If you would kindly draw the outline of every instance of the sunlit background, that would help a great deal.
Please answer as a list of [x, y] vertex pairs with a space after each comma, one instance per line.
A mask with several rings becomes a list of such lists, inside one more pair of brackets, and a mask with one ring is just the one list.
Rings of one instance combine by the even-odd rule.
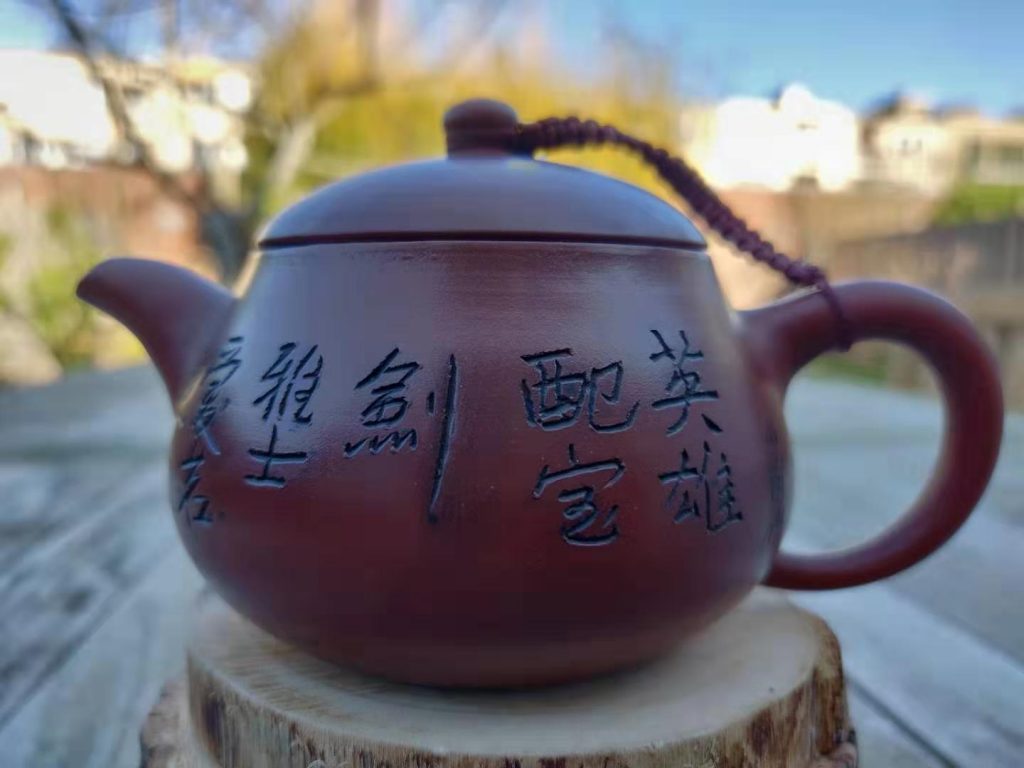
[[[728, 202], [782, 250], [826, 267], [833, 279], [890, 278], [926, 286], [948, 297], [972, 317], [999, 358], [1009, 405], [1024, 409], [1024, 2], [907, 0], [715, 2], [576, 0], [0, 0], [0, 617], [0, 762], [7, 766], [138, 766], [137, 729], [165, 680], [180, 670], [187, 614], [201, 582], [174, 536], [166, 489], [171, 410], [140, 345], [116, 323], [73, 297], [80, 275], [104, 257], [131, 254], [187, 266], [231, 285], [242, 273], [262, 226], [281, 208], [328, 181], [380, 166], [443, 153], [441, 118], [447, 106], [470, 96], [492, 96], [513, 104], [523, 120], [570, 114], [606, 121], [689, 159]], [[1024, 715], [1024, 503], [1024, 417], [1008, 417], [1002, 459], [986, 498], [961, 532], [933, 558], [879, 585], [793, 598], [823, 616], [839, 635], [865, 767], [1021, 765]], [[884, 528], [916, 497], [940, 447], [942, 413], [927, 372], [910, 353], [889, 345], [858, 344], [849, 354], [818, 360], [787, 396], [787, 418], [794, 443], [796, 499], [784, 547], [820, 551], [861, 541]], [[709, 239], [718, 277], [734, 307], [754, 307], [789, 290], [777, 275], [731, 251], [696, 220]], [[553, 158], [625, 178], [685, 207], [633, 156], [609, 149], [554, 153]]]
[[[836, 280], [861, 275], [897, 278], [941, 290], [974, 316], [998, 352], [1012, 402], [1024, 404], [1024, 226], [1024, 59], [1018, 42], [1024, 14], [1018, 3], [956, 4], [862, 2], [836, 7], [804, 2], [687, 4], [669, 3], [352, 0], [294, 3], [271, 0], [19, 0], [0, 9], [0, 346], [0, 381], [10, 385], [46, 383], [77, 367], [124, 365], [143, 354], [127, 333], [72, 299], [74, 281], [90, 264], [109, 255], [130, 253], [185, 264], [230, 282], [239, 274], [259, 227], [276, 211], [317, 185], [385, 163], [440, 153], [443, 108], [466, 95], [496, 95], [512, 103], [526, 120], [571, 112], [612, 122], [689, 158], [734, 207], [789, 253], [827, 266]], [[928, 378], [899, 351], [866, 347], [851, 359], [824, 365], [831, 372], [915, 387]], [[720, 278], [735, 306], [751, 306], [784, 290], [777, 278], [713, 244]], [[634, 159], [606, 150], [559, 156], [667, 193]]]

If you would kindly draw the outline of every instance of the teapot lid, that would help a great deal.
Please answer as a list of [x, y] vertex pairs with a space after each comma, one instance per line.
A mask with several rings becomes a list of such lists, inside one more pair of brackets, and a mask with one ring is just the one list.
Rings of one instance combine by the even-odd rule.
[[533, 159], [528, 152], [515, 149], [514, 138], [519, 125], [514, 110], [501, 102], [479, 99], [462, 103], [447, 111], [444, 121], [448, 148], [447, 158], [405, 164], [374, 171], [327, 185], [280, 213], [263, 231], [259, 246], [266, 248], [330, 242], [484, 239], [614, 243], [696, 248], [707, 247], [697, 228], [677, 209], [661, 199], [630, 184], [578, 168]]

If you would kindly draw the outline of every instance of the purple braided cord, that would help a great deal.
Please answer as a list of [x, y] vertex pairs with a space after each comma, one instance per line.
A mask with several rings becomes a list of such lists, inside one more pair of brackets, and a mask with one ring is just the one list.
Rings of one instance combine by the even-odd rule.
[[613, 144], [625, 147], [638, 154], [656, 170], [659, 174], [713, 230], [738, 249], [781, 274], [793, 284], [816, 287], [828, 302], [835, 316], [838, 328], [838, 341], [844, 350], [852, 345], [851, 326], [823, 269], [802, 260], [793, 259], [779, 251], [731, 210], [706, 183], [696, 171], [679, 158], [669, 155], [666, 151], [608, 125], [570, 117], [544, 119], [534, 123], [518, 125], [516, 149], [524, 151], [570, 146]]

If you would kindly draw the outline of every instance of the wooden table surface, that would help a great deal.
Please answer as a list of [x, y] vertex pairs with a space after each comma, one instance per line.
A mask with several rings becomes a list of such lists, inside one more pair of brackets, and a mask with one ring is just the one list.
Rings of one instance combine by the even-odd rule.
[[[202, 583], [177, 540], [167, 502], [165, 455], [172, 417], [155, 374], [147, 367], [118, 372], [81, 374], [45, 389], [0, 392], [0, 750], [0, 767], [105, 767], [138, 765], [137, 729], [166, 678], [181, 671], [190, 606]], [[875, 768], [910, 766], [1024, 766], [1024, 416], [1010, 416], [1000, 467], [979, 511], [945, 549], [921, 565], [882, 584], [835, 592], [798, 595], [794, 599], [827, 619], [841, 639], [864, 767]], [[941, 415], [940, 405], [927, 397], [804, 377], [792, 389], [786, 409], [796, 445], [797, 502], [786, 545], [811, 549], [840, 546], [883, 526], [913, 499], [936, 454]]]

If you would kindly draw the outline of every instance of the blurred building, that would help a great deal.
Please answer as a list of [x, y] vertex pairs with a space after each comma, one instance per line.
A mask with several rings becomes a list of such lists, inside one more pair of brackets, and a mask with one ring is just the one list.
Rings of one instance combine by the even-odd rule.
[[[252, 102], [252, 80], [242, 67], [211, 59], [185, 59], [164, 65], [146, 64], [114, 58], [100, 58], [95, 62], [107, 80], [120, 90], [130, 118], [158, 168], [170, 172], [181, 172], [201, 164], [214, 174], [238, 174], [246, 163], [242, 115]], [[132, 145], [119, 132], [108, 110], [103, 90], [77, 55], [58, 52], [10, 49], [0, 51], [0, 70], [6, 74], [0, 81], [0, 165], [38, 165], [53, 169], [81, 167], [98, 162], [130, 163], [134, 159]]]
[[899, 94], [885, 101], [863, 119], [863, 148], [867, 180], [909, 186], [928, 195], [942, 195], [958, 184], [966, 183], [984, 185], [1024, 185], [1024, 119], [999, 119], [983, 115], [970, 108], [933, 108], [924, 101]]
[[[109, 112], [103, 90], [78, 56], [56, 52], [0, 49], [0, 181], [0, 347], [6, 352], [0, 362], [0, 382], [41, 383], [59, 376], [65, 356], [74, 353], [76, 318], [73, 284], [93, 260], [112, 253], [144, 255], [209, 270], [194, 209], [164, 188], [155, 175], [136, 165], [135, 144], [120, 133]], [[119, 90], [133, 125], [151, 163], [161, 171], [175, 174], [182, 189], [194, 191], [205, 182], [227, 195], [236, 190], [246, 162], [243, 116], [253, 99], [251, 77], [240, 67], [209, 59], [179, 59], [160, 66], [106, 58], [96, 62], [106, 80]], [[140, 354], [136, 347], [103, 317], [84, 333], [93, 334], [94, 364], [119, 364]]]
[[781, 192], [808, 182], [825, 191], [838, 191], [856, 182], [862, 173], [858, 117], [852, 110], [837, 102], [820, 99], [801, 85], [788, 85], [773, 98], [734, 97], [713, 105], [688, 108], [681, 117], [682, 139], [686, 156], [694, 162], [713, 186], [727, 188], [751, 185]]
[[732, 97], [712, 105], [696, 105], [685, 109], [681, 117], [682, 150], [702, 171], [711, 184], [720, 188], [755, 187], [780, 192], [803, 188], [834, 192], [865, 186], [890, 186], [932, 197], [942, 197], [958, 184], [1001, 185], [1024, 185], [1024, 118], [998, 119], [967, 108], [934, 108], [925, 101], [901, 94], [888, 98], [863, 118], [842, 104], [819, 98], [800, 85], [788, 85], [773, 98]]

